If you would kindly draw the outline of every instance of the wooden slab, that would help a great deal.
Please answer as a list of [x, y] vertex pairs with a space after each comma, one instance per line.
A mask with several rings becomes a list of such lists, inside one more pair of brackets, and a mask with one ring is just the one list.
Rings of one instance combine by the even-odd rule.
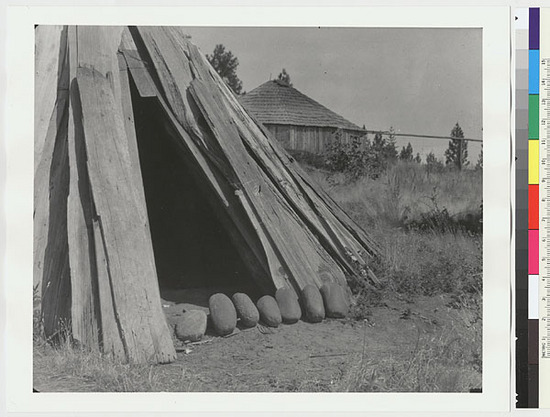
[[69, 269], [67, 231], [67, 198], [69, 190], [69, 168], [67, 138], [67, 111], [56, 135], [52, 160], [47, 177], [49, 189], [44, 191], [49, 196], [48, 203], [48, 225], [45, 245], [42, 284], [42, 312], [45, 337], [52, 338], [64, 335], [64, 331], [69, 331], [71, 292]]
[[[179, 122], [161, 93], [157, 88], [145, 66], [144, 60], [137, 51], [128, 51], [124, 50], [123, 54], [129, 63], [133, 63], [133, 67], [128, 66], [134, 80], [137, 73], [147, 84], [151, 85], [162, 109], [169, 129], [173, 133], [170, 137], [181, 151], [182, 163], [188, 164], [190, 170], [195, 176], [197, 183], [204, 184], [205, 192], [211, 206], [231, 237], [232, 241], [249, 270], [260, 286], [267, 292], [274, 291], [273, 282], [271, 278], [272, 274], [279, 274], [282, 267], [278, 261], [272, 248], [266, 238], [259, 236], [253, 223], [259, 223], [250, 217], [251, 213], [247, 213], [240, 202], [240, 196], [232, 185], [234, 174], [230, 173], [228, 163], [222, 154], [215, 155], [214, 151], [208, 144], [213, 143], [213, 139], [204, 136], [192, 138], [191, 134], [196, 134], [197, 132], [188, 133]], [[200, 131], [201, 136], [207, 133]], [[270, 266], [275, 270], [270, 272]]]
[[299, 290], [309, 283], [313, 283], [318, 286], [322, 285], [323, 280], [345, 283], [345, 278], [341, 270], [300, 220], [246, 150], [237, 131], [227, 118], [227, 110], [221, 105], [223, 98], [215, 81], [202, 81], [197, 78], [192, 81], [190, 88], [191, 93], [228, 159], [235, 170], [250, 205], [254, 209], [263, 229], [273, 244], [294, 288]]
[[72, 336], [82, 347], [94, 350], [99, 350], [99, 339], [100, 317], [97, 296], [97, 269], [95, 252], [94, 233], [92, 222], [93, 212], [93, 205], [87, 170], [81, 104], [80, 106], [78, 87], [76, 82], [77, 56], [77, 35], [75, 26], [69, 26], [68, 31], [69, 57], [68, 61], [69, 71], [69, 77], [72, 82], [70, 89], [70, 99], [68, 129], [69, 166], [70, 176], [69, 192], [67, 204], [68, 241], [71, 290], [71, 310]]
[[40, 25], [35, 28], [35, 47], [34, 120], [35, 143], [34, 152], [34, 170], [36, 175], [37, 167], [40, 162], [50, 122], [57, 119], [55, 113], [57, 109], [56, 102], [58, 99], [58, 84], [65, 61], [66, 57], [66, 29], [64, 26], [48, 25]]
[[149, 235], [145, 201], [141, 198], [143, 194], [141, 179], [136, 179], [136, 167], [132, 167], [132, 160], [121, 109], [117, 102], [109, 78], [93, 69], [81, 67], [76, 71], [82, 105], [83, 123], [88, 161], [87, 163], [91, 189], [104, 250], [116, 321], [127, 358], [130, 362], [141, 362], [152, 361], [160, 363], [173, 361], [176, 357], [170, 334], [162, 310], [151, 241]]

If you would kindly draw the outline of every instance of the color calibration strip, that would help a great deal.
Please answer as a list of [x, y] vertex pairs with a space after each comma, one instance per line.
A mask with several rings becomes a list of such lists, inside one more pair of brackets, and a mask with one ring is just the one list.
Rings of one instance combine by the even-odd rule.
[[529, 219], [529, 244], [528, 248], [529, 264], [528, 297], [528, 370], [529, 398], [528, 403], [530, 408], [539, 408], [539, 390], [538, 313], [539, 258], [539, 165], [540, 161], [539, 146], [538, 111], [539, 103], [539, 29], [540, 21], [538, 8], [529, 8], [529, 19], [528, 86], [528, 109], [529, 179], [529, 201], [528, 205]]
[[[533, 104], [533, 110], [538, 116], [536, 133], [539, 137], [540, 147], [540, 174], [542, 186], [539, 191], [540, 217], [541, 232], [540, 237], [540, 269], [537, 295], [538, 307], [538, 349], [539, 365], [538, 369], [539, 377], [539, 408], [550, 408], [550, 125], [550, 7], [539, 10], [538, 42], [537, 63], [538, 72], [534, 75], [538, 85], [538, 102]], [[531, 117], [531, 108], [528, 113]]]
[[533, 193], [529, 189], [529, 154], [532, 149], [529, 146], [528, 133], [529, 71], [529, 34], [528, 30], [529, 8], [515, 9], [515, 126], [516, 148], [516, 211], [515, 215], [516, 229], [516, 256], [515, 260], [516, 274], [515, 288], [516, 302], [516, 408], [526, 408], [533, 404], [533, 395], [529, 395], [528, 329], [528, 308], [529, 258], [528, 254], [529, 240], [529, 227], [533, 225], [528, 210]]
[[516, 229], [516, 256], [515, 260], [516, 274], [515, 288], [516, 304], [516, 408], [525, 408], [529, 407], [528, 337], [528, 284], [529, 280], [528, 269], [529, 216], [528, 209], [529, 205], [528, 156], [529, 152], [528, 129], [528, 70], [529, 58], [528, 9], [515, 9], [515, 126], [516, 148], [516, 211], [515, 215]]
[[516, 354], [516, 408], [550, 408], [550, 125], [550, 46], [550, 9], [524, 8], [515, 11], [515, 104], [516, 164]]

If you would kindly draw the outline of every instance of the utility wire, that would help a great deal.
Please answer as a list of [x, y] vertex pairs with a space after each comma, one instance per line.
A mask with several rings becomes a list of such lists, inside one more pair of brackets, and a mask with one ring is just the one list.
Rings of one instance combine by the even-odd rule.
[[398, 133], [387, 131], [380, 131], [362, 130], [363, 132], [371, 134], [375, 134], [379, 133], [385, 135], [389, 135], [405, 137], [412, 137], [423, 138], [438, 139], [453, 140], [457, 140], [477, 142], [482, 142], [482, 139], [464, 138], [459, 138], [443, 136], [427, 135], [414, 134], [402, 133]]

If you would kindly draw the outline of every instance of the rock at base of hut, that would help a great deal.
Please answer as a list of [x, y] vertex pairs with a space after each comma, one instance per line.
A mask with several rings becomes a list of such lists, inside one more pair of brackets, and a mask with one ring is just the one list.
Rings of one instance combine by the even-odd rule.
[[326, 283], [321, 287], [320, 292], [321, 292], [327, 317], [334, 318], [345, 318], [347, 315], [349, 310], [349, 306], [346, 299], [343, 288], [335, 283]]
[[187, 341], [196, 342], [202, 339], [203, 335], [205, 334], [207, 323], [207, 315], [204, 311], [198, 310], [192, 310], [188, 311], [185, 311], [177, 320], [175, 327], [175, 333], [177, 338], [182, 341]]
[[321, 294], [318, 288], [311, 284], [307, 284], [302, 290], [302, 304], [304, 311], [305, 316], [307, 321], [314, 323], [321, 322], [325, 317], [325, 311]]
[[260, 318], [259, 312], [258, 310], [248, 295], [241, 293], [235, 293], [232, 297], [232, 301], [236, 309], [237, 315], [240, 320], [239, 322], [242, 327], [249, 328], [256, 326]]
[[280, 311], [276, 301], [272, 296], [267, 295], [260, 298], [257, 303], [257, 307], [259, 311], [260, 315], [261, 321], [268, 326], [273, 327], [278, 327], [282, 322], [281, 312]]
[[289, 288], [279, 288], [276, 293], [275, 296], [281, 315], [283, 322], [289, 324], [295, 323], [301, 318], [302, 312], [298, 300], [298, 298], [293, 290]]
[[218, 335], [223, 336], [227, 335], [233, 332], [236, 326], [237, 316], [235, 308], [229, 297], [221, 293], [218, 293], [211, 296], [209, 300], [209, 304], [211, 320], [215, 331]]

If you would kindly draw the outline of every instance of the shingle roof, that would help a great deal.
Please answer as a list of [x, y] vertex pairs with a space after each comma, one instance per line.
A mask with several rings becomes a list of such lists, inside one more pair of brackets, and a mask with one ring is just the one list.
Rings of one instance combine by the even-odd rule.
[[362, 130], [360, 127], [345, 119], [299, 91], [285, 83], [277, 80], [272, 80], [261, 85], [239, 98], [240, 102], [261, 122], [265, 124], [273, 124], [341, 128], [351, 130]]

